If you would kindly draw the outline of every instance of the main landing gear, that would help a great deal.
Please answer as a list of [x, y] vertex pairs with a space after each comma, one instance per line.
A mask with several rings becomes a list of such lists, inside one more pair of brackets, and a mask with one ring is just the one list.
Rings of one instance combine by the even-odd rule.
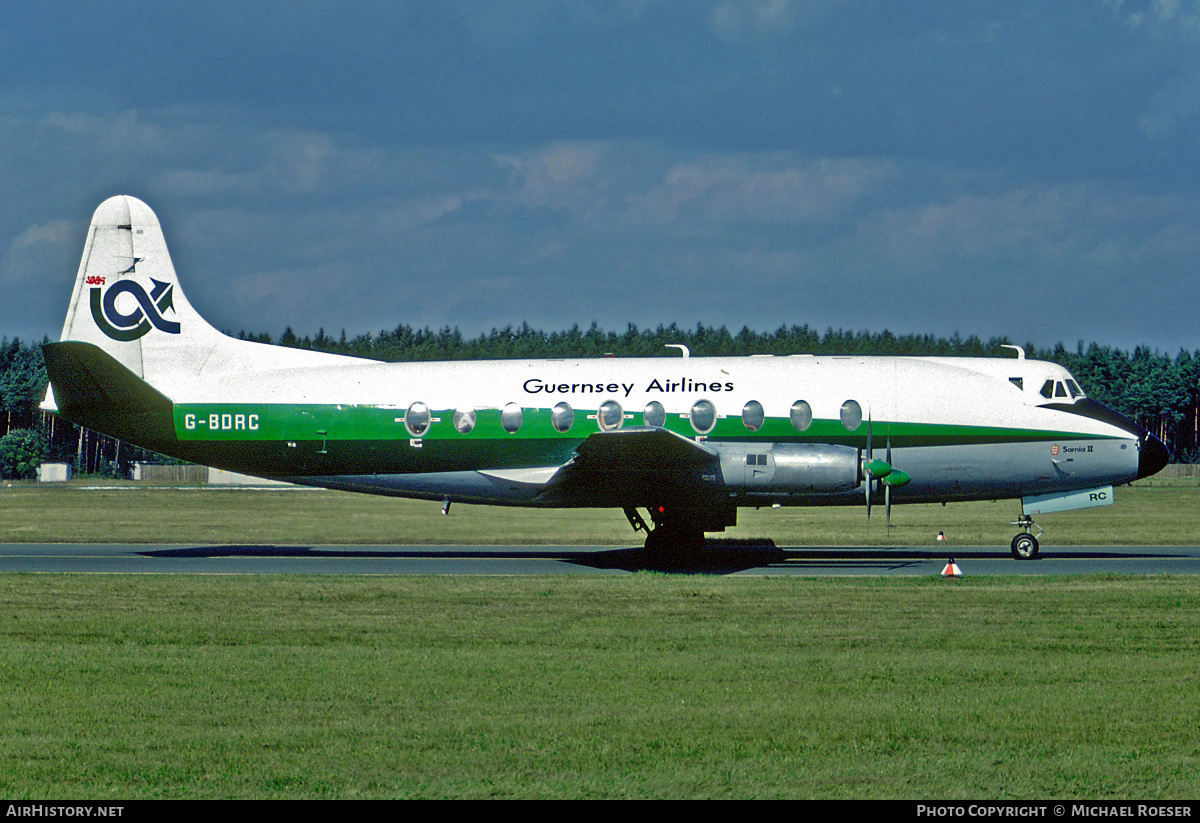
[[[1011, 551], [1015, 560], [1030, 560], [1038, 558], [1039, 548], [1038, 538], [1045, 532], [1042, 528], [1036, 525], [1029, 515], [1023, 514], [1010, 524], [1021, 528], [1022, 532], [1016, 535], [1011, 542]], [[1037, 528], [1037, 538], [1030, 532], [1031, 528]]]
[[646, 538], [644, 546], [647, 553], [661, 559], [680, 560], [693, 556], [705, 546], [705, 538], [703, 529], [681, 517], [671, 517], [663, 507], [653, 507], [649, 509], [654, 526], [652, 530], [634, 507], [624, 509], [625, 515], [636, 532], [646, 532]]

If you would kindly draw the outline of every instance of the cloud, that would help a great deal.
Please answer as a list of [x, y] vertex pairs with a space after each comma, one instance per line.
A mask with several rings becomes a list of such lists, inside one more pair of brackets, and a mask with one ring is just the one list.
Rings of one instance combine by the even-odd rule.
[[43, 224], [32, 226], [18, 234], [13, 242], [9, 252], [36, 246], [41, 244], [64, 245], [69, 241], [74, 241], [79, 227], [73, 221], [59, 220]]
[[710, 11], [707, 18], [708, 27], [721, 39], [731, 43], [744, 45], [785, 36], [796, 29], [809, 24], [840, 5], [845, 5], [845, 0], [805, 0], [799, 3], [792, 0], [721, 0]]
[[282, 190], [308, 192], [317, 188], [326, 172], [334, 150], [333, 141], [328, 134], [288, 133], [276, 137], [271, 148], [271, 165], [277, 176]]
[[13, 238], [0, 264], [0, 279], [8, 289], [39, 282], [45, 277], [51, 266], [78, 255], [84, 233], [83, 224], [73, 221], [57, 220], [28, 227]]
[[1200, 70], [1176, 77], [1154, 95], [1140, 119], [1140, 123], [1143, 133], [1150, 138], [1173, 138], [1183, 126], [1193, 119], [1200, 110]]
[[1123, 0], [1109, 0], [1106, 4], [1132, 28], [1141, 29], [1169, 30], [1191, 36], [1200, 35], [1200, 4], [1192, 0], [1150, 0], [1146, 2], [1127, 3]]
[[608, 150], [602, 142], [573, 142], [556, 144], [517, 154], [504, 154], [495, 156], [497, 165], [512, 172], [511, 189], [507, 194], [513, 195], [524, 206], [588, 211], [596, 205], [599, 193], [595, 184]]
[[680, 219], [690, 216], [720, 223], [735, 222], [796, 223], [827, 222], [843, 218], [850, 209], [869, 196], [883, 194], [896, 172], [891, 162], [832, 158], [808, 160], [778, 153], [761, 155], [706, 156], [679, 163], [669, 170], [660, 184], [640, 198], [638, 210], [662, 220]]
[[[1128, 234], [1135, 229], [1120, 212], [1131, 207], [1129, 197], [1097, 186], [1081, 184], [1038, 188], [1019, 187], [972, 193], [958, 193], [946, 199], [914, 202], [882, 209], [861, 220], [855, 235], [864, 248], [874, 249], [893, 272], [923, 273], [922, 277], [938, 278], [946, 266], [986, 262], [993, 267], [998, 260], [1040, 260], [1043, 264], [1083, 256], [1100, 244]], [[1139, 202], [1144, 209], [1152, 207], [1144, 199]]]

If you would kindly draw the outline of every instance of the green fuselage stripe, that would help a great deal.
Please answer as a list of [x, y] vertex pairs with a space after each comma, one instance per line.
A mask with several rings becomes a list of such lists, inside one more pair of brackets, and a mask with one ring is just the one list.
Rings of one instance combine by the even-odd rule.
[[[576, 409], [572, 427], [563, 433], [552, 426], [550, 408], [526, 407], [518, 430], [510, 433], [502, 427], [500, 409], [476, 410], [474, 428], [460, 433], [453, 423], [454, 410], [430, 410], [428, 426], [417, 436], [410, 432], [403, 421], [407, 410], [353, 405], [184, 404], [174, 407], [174, 425], [177, 438], [184, 442], [261, 443], [287, 441], [363, 442], [414, 441], [440, 444], [506, 441], [514, 445], [522, 441], [540, 452], [550, 440], [558, 446], [579, 442], [597, 430], [596, 410]], [[873, 421], [870, 425], [875, 445], [882, 446], [888, 439], [894, 448], [929, 446], [1071, 440], [1099, 440], [1107, 437], [1079, 432], [949, 424]], [[712, 430], [704, 434], [708, 440], [738, 442], [810, 442], [866, 447], [868, 425], [865, 421], [854, 431], [847, 431], [838, 420], [815, 419], [805, 431], [797, 431], [787, 418], [766, 418], [758, 430], [747, 429], [739, 416], [718, 418]], [[663, 427], [686, 437], [698, 436], [686, 414], [668, 414]], [[626, 413], [624, 425], [642, 425], [641, 415]]]

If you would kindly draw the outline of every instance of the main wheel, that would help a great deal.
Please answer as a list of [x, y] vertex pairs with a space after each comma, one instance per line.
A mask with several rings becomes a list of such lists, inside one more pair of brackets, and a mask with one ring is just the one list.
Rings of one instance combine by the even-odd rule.
[[1021, 533], [1014, 537], [1011, 544], [1011, 550], [1014, 558], [1020, 560], [1036, 559], [1039, 551], [1039, 542], [1034, 536], [1028, 533]]
[[645, 549], [648, 553], [661, 560], [672, 561], [680, 561], [692, 559], [702, 550], [705, 544], [704, 533], [695, 529], [683, 528], [671, 528], [660, 526], [648, 533], [645, 543]]

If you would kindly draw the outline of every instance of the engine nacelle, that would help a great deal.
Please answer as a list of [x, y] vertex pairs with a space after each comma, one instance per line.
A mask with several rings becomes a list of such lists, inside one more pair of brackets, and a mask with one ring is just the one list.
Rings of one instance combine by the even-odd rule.
[[795, 444], [773, 443], [747, 444], [708, 443], [721, 452], [721, 469], [725, 486], [737, 491], [779, 494], [812, 494], [844, 492], [858, 487], [861, 481], [860, 452], [854, 447], [823, 444]]

